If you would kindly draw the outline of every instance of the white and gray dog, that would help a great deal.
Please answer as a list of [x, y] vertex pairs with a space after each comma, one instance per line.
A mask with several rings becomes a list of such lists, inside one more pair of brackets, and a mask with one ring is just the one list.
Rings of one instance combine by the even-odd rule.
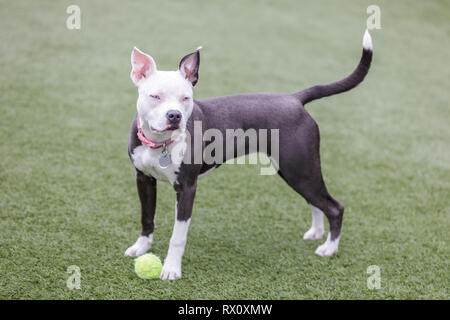
[[[137, 113], [132, 123], [128, 147], [128, 152], [136, 170], [137, 189], [141, 205], [142, 232], [136, 242], [125, 251], [126, 256], [141, 256], [151, 247], [155, 222], [156, 190], [157, 180], [171, 183], [176, 194], [175, 221], [169, 247], [160, 278], [173, 280], [181, 277], [181, 265], [191, 217], [198, 177], [210, 171], [229, 159], [249, 153], [248, 139], [236, 139], [233, 151], [224, 150], [222, 159], [214, 163], [194, 162], [194, 156], [205, 149], [211, 141], [202, 140], [196, 145], [194, 139], [194, 122], [201, 123], [201, 132], [212, 128], [224, 135], [226, 130], [279, 129], [279, 154], [277, 173], [297, 192], [306, 200], [312, 211], [312, 226], [304, 235], [304, 239], [318, 240], [324, 235], [324, 214], [329, 221], [330, 231], [326, 241], [316, 249], [316, 255], [327, 256], [337, 253], [344, 210], [343, 205], [328, 193], [322, 177], [319, 152], [320, 139], [318, 125], [303, 106], [313, 100], [350, 90], [359, 84], [367, 74], [372, 60], [372, 41], [367, 29], [363, 38], [363, 53], [357, 68], [347, 77], [339, 81], [324, 85], [319, 85], [291, 94], [274, 94], [262, 93], [233, 95], [197, 100], [193, 100], [193, 88], [197, 82], [200, 59], [199, 49], [183, 57], [177, 71], [159, 71], [152, 57], [134, 47], [131, 57], [131, 79], [138, 89]], [[175, 153], [181, 157], [181, 161], [172, 160]], [[271, 157], [269, 149], [261, 150]]]

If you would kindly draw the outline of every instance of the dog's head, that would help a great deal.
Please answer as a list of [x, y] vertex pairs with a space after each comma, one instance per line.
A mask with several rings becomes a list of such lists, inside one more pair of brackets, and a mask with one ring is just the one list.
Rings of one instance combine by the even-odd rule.
[[193, 88], [198, 80], [198, 72], [200, 60], [199, 50], [200, 48], [181, 59], [178, 70], [174, 71], [158, 71], [154, 59], [150, 56], [144, 53], [135, 47], [132, 52], [131, 57], [132, 70], [130, 75], [133, 82], [138, 88], [137, 110], [141, 121], [141, 126], [153, 134], [168, 134], [175, 130], [179, 129], [184, 130], [188, 119], [192, 112], [194, 103], [193, 100]]

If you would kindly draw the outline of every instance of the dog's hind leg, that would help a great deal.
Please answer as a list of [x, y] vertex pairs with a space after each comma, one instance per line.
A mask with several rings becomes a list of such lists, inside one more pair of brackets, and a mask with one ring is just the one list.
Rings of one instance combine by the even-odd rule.
[[320, 239], [323, 235], [324, 231], [323, 216], [324, 214], [327, 218], [330, 226], [330, 230], [326, 242], [319, 246], [315, 252], [317, 254], [323, 256], [328, 256], [337, 253], [339, 242], [344, 210], [343, 205], [328, 193], [321, 176], [320, 175], [320, 180], [313, 182], [308, 179], [296, 179], [283, 175], [286, 182], [296, 191], [305, 198], [306, 201], [310, 204], [313, 217], [312, 227], [305, 233], [304, 238], [313, 240]]
[[338, 249], [339, 242], [344, 210], [343, 205], [335, 199], [329, 194], [323, 196], [316, 196], [306, 195], [311, 200], [309, 200], [314, 206], [318, 206], [314, 209], [321, 210], [327, 216], [330, 226], [330, 230], [326, 241], [316, 249], [315, 253], [321, 256], [329, 256], [333, 254], [337, 253]]
[[300, 180], [293, 181], [289, 179], [285, 179], [292, 188], [305, 198], [305, 199], [311, 206], [313, 217], [313, 221], [311, 229], [306, 232], [303, 239], [311, 239], [313, 240], [321, 238], [323, 234], [323, 214], [327, 217], [330, 226], [330, 230], [326, 242], [319, 246], [315, 252], [317, 254], [323, 256], [328, 256], [337, 253], [339, 242], [344, 210], [344, 208], [342, 204], [331, 196], [327, 191], [323, 181], [321, 182], [319, 187], [312, 186], [309, 180], [304, 181]]
[[316, 254], [323, 256], [328, 256], [337, 253], [343, 217], [344, 209], [343, 205], [332, 196], [328, 192], [322, 177], [320, 162], [319, 147], [319, 133], [318, 128], [315, 122], [309, 122], [308, 135], [304, 134], [301, 140], [292, 139], [281, 141], [283, 148], [280, 148], [279, 175], [297, 192], [309, 203], [313, 212], [313, 221], [312, 228], [303, 236], [308, 239], [317, 238], [323, 234], [323, 220], [322, 213], [327, 217], [330, 227], [330, 231], [326, 242], [317, 248]]

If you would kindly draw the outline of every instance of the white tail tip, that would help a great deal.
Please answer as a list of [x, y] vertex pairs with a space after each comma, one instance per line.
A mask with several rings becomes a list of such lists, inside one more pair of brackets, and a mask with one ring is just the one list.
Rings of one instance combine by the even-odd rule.
[[202, 48], [202, 46], [198, 46], [196, 50], [197, 51], [201, 50]]
[[362, 44], [364, 49], [372, 51], [373, 49], [372, 39], [368, 31], [368, 29], [366, 29], [366, 30], [363, 37], [363, 42]]

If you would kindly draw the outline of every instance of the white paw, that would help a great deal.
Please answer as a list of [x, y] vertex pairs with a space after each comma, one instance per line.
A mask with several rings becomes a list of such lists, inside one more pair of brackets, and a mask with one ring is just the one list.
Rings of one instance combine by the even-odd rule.
[[316, 249], [315, 253], [320, 256], [330, 256], [337, 253], [338, 249], [339, 241], [339, 237], [332, 241], [330, 239], [330, 234], [329, 234], [327, 239], [326, 242], [321, 245]]
[[174, 264], [164, 263], [160, 277], [161, 280], [175, 280], [181, 278], [181, 264]]
[[324, 230], [323, 229], [311, 228], [304, 234], [303, 239], [306, 240], [317, 240], [322, 238], [324, 234]]
[[125, 256], [130, 256], [134, 257], [142, 255], [147, 252], [150, 248], [152, 244], [153, 235], [151, 234], [148, 236], [140, 236], [134, 244], [125, 251]]

